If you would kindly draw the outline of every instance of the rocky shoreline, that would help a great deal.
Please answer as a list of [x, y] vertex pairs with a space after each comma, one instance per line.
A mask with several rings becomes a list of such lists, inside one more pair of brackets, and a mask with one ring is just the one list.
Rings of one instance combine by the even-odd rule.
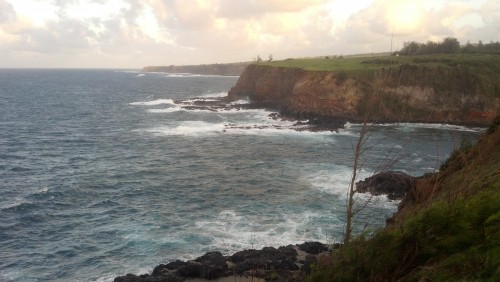
[[[183, 100], [178, 100], [174, 102], [186, 110], [207, 110], [212, 111], [231, 110], [265, 109], [272, 112], [268, 116], [275, 120], [286, 120], [294, 122], [293, 129], [299, 131], [337, 131], [344, 128], [347, 122], [360, 123], [364, 121], [351, 116], [331, 115], [327, 115], [310, 112], [295, 112], [267, 107], [259, 103], [251, 102], [244, 104], [233, 104], [231, 99], [226, 97], [213, 100], [204, 100], [202, 99], [188, 102]], [[462, 122], [456, 121], [454, 122], [448, 122], [449, 125], [484, 128], [484, 123], [480, 122]], [[403, 121], [407, 123], [443, 124], [439, 121], [419, 120], [409, 120]], [[375, 122], [379, 124], [397, 123], [402, 121], [391, 119], [380, 119]], [[234, 125], [228, 124], [227, 129], [235, 129]], [[274, 127], [280, 129], [278, 125]]]
[[151, 274], [144, 274], [140, 275], [130, 274], [123, 276], [116, 277], [113, 282], [155, 282], [159, 281], [176, 282], [186, 281], [209, 280], [221, 281], [227, 279], [226, 281], [253, 281], [252, 277], [256, 279], [261, 279], [264, 281], [302, 281], [304, 277], [310, 273], [311, 266], [319, 261], [322, 256], [327, 256], [331, 251], [331, 246], [318, 242], [306, 242], [302, 244], [283, 246], [278, 248], [270, 247], [266, 247], [260, 250], [244, 250], [233, 254], [229, 256], [225, 256], [219, 252], [209, 252], [193, 260], [187, 261], [182, 261], [178, 260], [165, 264], [161, 264], [155, 267]]
[[[193, 260], [187, 261], [178, 260], [156, 266], [150, 274], [129, 274], [115, 278], [114, 282], [148, 282], [165, 281], [169, 282], [192, 281], [203, 281], [208, 280], [224, 282], [229, 281], [273, 281], [302, 281], [311, 272], [311, 266], [323, 260], [327, 261], [332, 249], [338, 247], [324, 244], [319, 242], [306, 242], [302, 244], [283, 246], [278, 248], [266, 247], [260, 250], [245, 250], [226, 256], [216, 251], [207, 253]], [[411, 199], [415, 183], [415, 178], [404, 173], [396, 171], [389, 171], [374, 175], [357, 183], [359, 193], [370, 193], [374, 195], [386, 195], [391, 200], [402, 200], [399, 208]], [[269, 114], [269, 117], [276, 120], [288, 120], [296, 122], [292, 127], [296, 130], [322, 131], [326, 130], [336, 131], [344, 126], [349, 119], [311, 113], [298, 113], [277, 112]], [[239, 104], [228, 103], [224, 98], [215, 100], [198, 100], [189, 102], [181, 100], [175, 101], [175, 104], [189, 110], [208, 110], [212, 111], [229, 110], [262, 109], [257, 103]], [[224, 130], [239, 127], [236, 125], [228, 124]], [[387, 219], [389, 223], [392, 219]]]
[[[219, 281], [251, 281], [256, 278], [266, 281], [302, 281], [311, 272], [311, 266], [322, 260], [327, 260], [333, 247], [338, 247], [339, 245], [332, 246], [317, 242], [306, 242], [302, 244], [283, 246], [278, 248], [266, 247], [260, 250], [245, 250], [226, 256], [216, 251], [207, 253], [193, 260], [187, 261], [178, 260], [156, 266], [151, 274], [136, 275], [132, 274], [116, 277], [113, 282], [151, 282], [164, 281], [171, 282], [212, 280]], [[394, 200], [405, 199], [405, 195], [409, 195], [414, 184], [414, 178], [401, 172], [392, 171], [378, 174], [357, 183], [360, 193], [370, 193], [374, 195], [380, 195], [385, 194], [390, 199]]]

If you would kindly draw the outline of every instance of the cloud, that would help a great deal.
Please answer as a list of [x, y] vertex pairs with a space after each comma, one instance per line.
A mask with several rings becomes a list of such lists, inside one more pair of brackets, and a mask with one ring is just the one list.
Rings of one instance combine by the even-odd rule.
[[10, 23], [15, 21], [17, 17], [16, 18], [16, 14], [12, 5], [4, 0], [0, 0], [0, 23]]
[[328, 0], [264, 0], [244, 1], [220, 0], [218, 3], [217, 16], [228, 18], [232, 18], [245, 19], [253, 17], [260, 17], [266, 14], [281, 13], [299, 13], [306, 9], [320, 5], [329, 2]]
[[425, 5], [424, 1], [382, 0], [376, 0], [366, 7], [354, 13], [346, 20], [345, 24], [337, 28], [334, 32], [336, 40], [342, 48], [348, 48], [356, 52], [369, 52], [388, 51], [392, 37], [394, 40], [393, 51], [405, 41], [416, 41], [425, 42], [429, 40], [438, 41], [450, 36], [458, 38], [463, 43], [471, 39], [475, 42], [483, 38], [494, 35], [493, 40], [499, 40], [495, 27], [499, 30], [500, 14], [500, 5], [498, 1], [491, 0], [482, 5], [465, 0], [461, 1], [436, 1], [435, 5]]
[[55, 66], [68, 66], [79, 63], [86, 66], [135, 67], [151, 64], [183, 64], [246, 61], [259, 55], [264, 58], [271, 53], [276, 60], [291, 57], [358, 53], [388, 51], [391, 47], [391, 37], [394, 36], [393, 49], [405, 41], [415, 41], [439, 40], [447, 36], [455, 36], [464, 43], [468, 40], [498, 41], [500, 26], [500, 3], [495, 0], [428, 1], [406, 0], [365, 0], [353, 1], [331, 0], [97, 0], [0, 0], [0, 51], [3, 57], [0, 67], [9, 65], [37, 63]]
[[[380, 36], [381, 35], [385, 36], [393, 34], [403, 36], [418, 32], [422, 25], [425, 12], [421, 3], [416, 1], [412, 2], [401, 0], [391, 1], [383, 0], [379, 0], [373, 2], [370, 6], [352, 15], [347, 21], [345, 28], [346, 33], [353, 31], [358, 31], [364, 35]], [[346, 35], [354, 39], [355, 35]], [[360, 43], [359, 38], [356, 42]]]

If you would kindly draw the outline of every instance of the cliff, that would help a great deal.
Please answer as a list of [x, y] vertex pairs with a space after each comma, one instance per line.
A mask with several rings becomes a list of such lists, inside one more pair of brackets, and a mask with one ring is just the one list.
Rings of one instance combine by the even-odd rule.
[[233, 76], [240, 76], [241, 74], [249, 63], [232, 63], [230, 64], [216, 64], [194, 65], [187, 65], [177, 66], [173, 65], [167, 66], [147, 66], [142, 69], [143, 72], [154, 72], [177, 73], [187, 73], [205, 75], [210, 75]]
[[420, 60], [406, 61], [361, 61], [361, 64], [376, 64], [375, 68], [369, 66], [364, 70], [349, 71], [341, 68], [333, 71], [309, 70], [299, 67], [284, 67], [279, 64], [252, 64], [247, 67], [234, 87], [229, 91], [228, 99], [233, 100], [247, 98], [255, 105], [280, 111], [285, 114], [305, 116], [310, 114], [342, 118], [355, 121], [363, 120], [368, 112], [370, 121], [389, 122], [428, 122], [488, 125], [495, 118], [500, 104], [500, 61], [490, 65], [486, 60], [473, 60], [455, 64], [444, 61], [427, 63]]

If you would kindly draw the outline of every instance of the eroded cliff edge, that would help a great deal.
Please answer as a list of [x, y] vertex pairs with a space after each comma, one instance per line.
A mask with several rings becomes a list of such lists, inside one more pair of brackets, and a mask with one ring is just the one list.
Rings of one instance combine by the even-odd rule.
[[441, 66], [435, 67], [407, 63], [385, 67], [373, 72], [311, 71], [299, 68], [281, 67], [263, 64], [251, 64], [244, 70], [237, 83], [229, 92], [228, 100], [249, 99], [254, 105], [279, 111], [284, 114], [302, 117], [313, 115], [341, 118], [345, 120], [362, 121], [369, 112], [369, 121], [380, 122], [430, 122], [488, 126], [497, 114], [500, 102], [500, 85], [496, 84], [499, 74], [494, 70], [487, 70], [480, 74], [473, 73], [469, 68], [458, 65], [446, 67]]

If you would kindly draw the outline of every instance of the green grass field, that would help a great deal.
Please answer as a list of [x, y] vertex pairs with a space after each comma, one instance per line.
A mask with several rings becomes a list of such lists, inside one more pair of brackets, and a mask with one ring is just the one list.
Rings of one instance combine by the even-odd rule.
[[349, 73], [354, 72], [370, 72], [389, 67], [398, 67], [404, 64], [413, 64], [432, 67], [454, 67], [459, 65], [480, 68], [487, 67], [496, 71], [500, 71], [500, 55], [478, 54], [437, 54], [435, 55], [399, 56], [378, 56], [356, 57], [337, 57], [305, 59], [289, 59], [280, 61], [266, 62], [261, 62], [258, 64], [280, 67], [300, 68], [305, 70], [316, 71], [325, 71], [344, 72]]

